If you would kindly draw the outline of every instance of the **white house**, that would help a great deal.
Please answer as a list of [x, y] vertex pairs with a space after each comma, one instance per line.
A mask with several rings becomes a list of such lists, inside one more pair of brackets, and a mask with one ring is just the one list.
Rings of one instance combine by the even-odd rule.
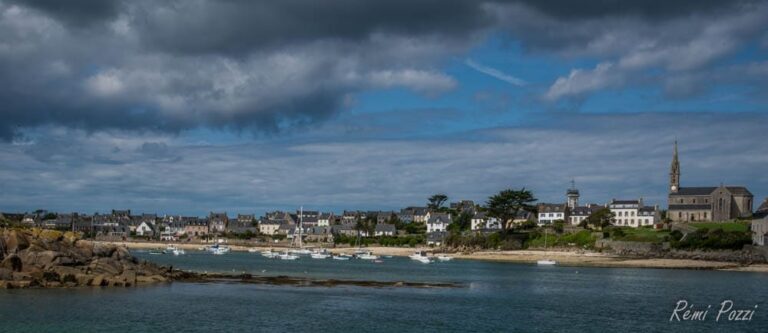
[[762, 246], [766, 246], [768, 243], [768, 198], [766, 198], [764, 202], [753, 215], [751, 225], [752, 237], [754, 245]]
[[321, 213], [318, 217], [318, 226], [331, 226], [333, 219], [334, 221], [334, 217], [333, 213]]
[[471, 224], [470, 229], [473, 231], [492, 229], [500, 229], [500, 224], [498, 219], [494, 217], [489, 217], [483, 212], [478, 212], [474, 214], [471, 220]]
[[427, 233], [437, 232], [441, 232], [446, 230], [448, 226], [451, 222], [451, 218], [450, 214], [443, 213], [439, 213], [429, 212], [429, 218], [426, 223], [427, 229]]
[[550, 225], [559, 220], [563, 221], [567, 220], [568, 209], [566, 204], [550, 204], [545, 203], [537, 205], [538, 211], [538, 225]]
[[642, 197], [638, 200], [617, 200], [613, 199], [607, 206], [614, 215], [614, 225], [621, 226], [637, 227], [646, 226], [652, 226], [660, 221], [660, 215], [657, 207], [644, 207]]
[[154, 229], [152, 225], [146, 221], [142, 221], [136, 228], [135, 231], [136, 235], [141, 236], [150, 236], [150, 237], [154, 235]]
[[379, 236], [393, 236], [396, 234], [396, 230], [395, 225], [391, 224], [387, 224], [382, 223], [375, 225], [374, 235], [378, 237]]
[[578, 206], [574, 208], [569, 210], [569, 220], [568, 222], [572, 225], [578, 225], [593, 213], [604, 207], [600, 205], [594, 204], [590, 204], [586, 206]]
[[277, 232], [280, 227], [281, 223], [280, 221], [272, 220], [265, 220], [260, 222], [259, 225], [259, 232], [264, 235], [267, 235], [271, 236], [277, 234]]

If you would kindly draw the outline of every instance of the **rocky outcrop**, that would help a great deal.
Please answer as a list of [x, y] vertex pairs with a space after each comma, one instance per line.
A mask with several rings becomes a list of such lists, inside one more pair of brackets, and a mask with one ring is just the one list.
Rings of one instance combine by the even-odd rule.
[[58, 287], [93, 286], [114, 286], [127, 287], [145, 283], [169, 282], [170, 274], [167, 269], [132, 257], [126, 248], [79, 239], [76, 234], [69, 232], [64, 233], [59, 231], [35, 229], [0, 229], [0, 288]]

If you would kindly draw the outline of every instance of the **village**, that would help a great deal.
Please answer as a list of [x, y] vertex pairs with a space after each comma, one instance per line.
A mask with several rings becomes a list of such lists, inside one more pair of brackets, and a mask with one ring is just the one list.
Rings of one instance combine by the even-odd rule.
[[[519, 191], [507, 190], [512, 197], [502, 198], [506, 191], [490, 198], [484, 206], [469, 199], [447, 203], [448, 195], [436, 194], [428, 198], [426, 205], [405, 207], [397, 211], [373, 211], [345, 210], [339, 213], [335, 212], [298, 209], [294, 211], [273, 211], [260, 216], [239, 213], [231, 216], [229, 212], [212, 212], [203, 217], [148, 213], [136, 214], [126, 209], [114, 209], [106, 214], [59, 213], [43, 210], [21, 213], [0, 213], [0, 219], [23, 226], [77, 232], [94, 239], [108, 241], [134, 240], [195, 243], [237, 242], [255, 244], [287, 245], [299, 234], [302, 241], [326, 244], [376, 244], [386, 246], [456, 246], [457, 238], [523, 231], [527, 238], [536, 238], [542, 229], [552, 229], [559, 234], [575, 234], [586, 230], [593, 231], [611, 227], [620, 238], [634, 229], [655, 230], [659, 233], [640, 232], [636, 235], [668, 240], [670, 232], [692, 233], [702, 226], [710, 228], [719, 224], [730, 230], [735, 226], [751, 232], [751, 244], [765, 247], [768, 230], [768, 198], [753, 212], [753, 195], [743, 186], [681, 187], [677, 143], [675, 143], [670, 171], [668, 205], [667, 210], [645, 204], [642, 197], [634, 199], [615, 199], [603, 204], [580, 204], [581, 194], [573, 181], [565, 191], [563, 203], [539, 203], [525, 188]], [[494, 199], [504, 199], [492, 207]], [[445, 244], [447, 239], [454, 240], [453, 244]], [[497, 243], [483, 247], [493, 248]], [[525, 242], [520, 242], [521, 249]]]

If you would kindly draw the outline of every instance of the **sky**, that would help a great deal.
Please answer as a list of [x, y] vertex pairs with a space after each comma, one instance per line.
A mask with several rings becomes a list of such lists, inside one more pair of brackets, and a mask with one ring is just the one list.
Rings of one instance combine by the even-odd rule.
[[682, 186], [746, 185], [760, 203], [768, 194], [768, 1], [575, 1], [571, 0], [505, 1], [406, 0], [372, 1], [341, 0], [299, 1], [0, 0], [0, 211], [20, 212], [41, 209], [94, 213], [113, 209], [202, 216], [211, 211], [226, 211], [230, 215], [299, 208], [339, 212], [344, 209], [385, 210], [424, 204], [430, 195], [443, 192], [452, 200], [469, 199], [480, 203], [504, 188], [529, 188], [541, 202], [565, 202], [565, 191], [574, 179], [583, 203], [642, 197], [647, 204], [665, 207], [673, 142], [679, 141]]

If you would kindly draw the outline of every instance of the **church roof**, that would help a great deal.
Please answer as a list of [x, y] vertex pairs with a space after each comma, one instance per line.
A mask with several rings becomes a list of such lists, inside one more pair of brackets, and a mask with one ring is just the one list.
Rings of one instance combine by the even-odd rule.
[[738, 186], [728, 186], [726, 187], [732, 194], [737, 195], [752, 195], [752, 194], [746, 187]]
[[717, 188], [715, 187], [680, 187], [677, 192], [671, 193], [670, 194], [671, 196], [682, 195], [709, 195]]

